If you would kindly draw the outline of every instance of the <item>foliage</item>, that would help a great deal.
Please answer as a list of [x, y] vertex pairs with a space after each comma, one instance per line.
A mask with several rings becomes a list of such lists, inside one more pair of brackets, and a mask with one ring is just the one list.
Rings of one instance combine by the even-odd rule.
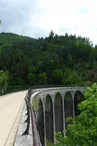
[[63, 84], [64, 74], [63, 70], [61, 69], [56, 69], [52, 71], [52, 79], [53, 83], [58, 84]]
[[38, 76], [40, 86], [41, 85], [48, 83], [47, 82], [47, 77], [45, 72], [42, 72], [44, 73], [40, 73]]
[[49, 146], [55, 146], [51, 141], [47, 140], [46, 141], [46, 145]]
[[69, 85], [87, 85], [96, 81], [97, 81], [97, 46], [93, 47], [89, 39], [75, 36], [76, 35], [68, 35], [67, 33], [64, 35], [60, 35], [60, 36], [51, 31], [48, 37], [36, 39], [28, 37], [26, 37], [11, 33], [3, 33], [5, 32], [0, 33], [0, 70], [7, 71], [10, 73], [9, 85], [15, 86], [18, 85], [27, 85], [32, 84], [30, 85], [51, 84], [62, 84], [66, 86]]
[[0, 71], [0, 96], [2, 93], [3, 95], [5, 91], [6, 92], [8, 86], [9, 80], [9, 75], [8, 71], [5, 71], [5, 72], [1, 70]]
[[78, 108], [82, 111], [81, 114], [74, 119], [72, 124], [69, 125], [66, 131], [67, 133], [68, 131], [69, 135], [64, 137], [60, 134], [62, 133], [57, 133], [56, 136], [58, 141], [57, 142], [56, 146], [97, 146], [97, 84], [93, 84], [91, 88], [87, 88], [86, 92], [85, 93], [85, 100], [78, 105]]
[[64, 78], [64, 82], [69, 85], [74, 85], [78, 84], [83, 80], [79, 77], [81, 76], [77, 76], [79, 75], [74, 71], [73, 71], [68, 68], [65, 69]]
[[29, 85], [35, 85], [36, 81], [36, 75], [33, 73], [29, 73], [27, 79], [27, 80], [29, 83]]
[[3, 87], [8, 86], [9, 76], [9, 74], [6, 70], [5, 72], [1, 70], [0, 71], [0, 87]]

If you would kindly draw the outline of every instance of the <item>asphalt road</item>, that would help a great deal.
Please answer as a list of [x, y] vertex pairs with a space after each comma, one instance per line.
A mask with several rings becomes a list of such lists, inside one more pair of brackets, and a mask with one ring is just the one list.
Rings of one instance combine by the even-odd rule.
[[11, 130], [13, 126], [17, 116], [24, 101], [25, 96], [27, 92], [28, 91], [22, 91], [24, 92], [19, 92], [15, 93], [2, 96], [0, 96], [0, 146], [4, 146], [6, 141], [7, 140]]

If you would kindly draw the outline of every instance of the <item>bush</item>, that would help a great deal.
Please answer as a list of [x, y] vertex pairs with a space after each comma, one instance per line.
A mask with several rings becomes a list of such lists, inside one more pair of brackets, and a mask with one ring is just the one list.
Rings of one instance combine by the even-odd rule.
[[87, 88], [87, 89], [85, 93], [85, 100], [81, 102], [78, 106], [78, 108], [82, 111], [81, 114], [73, 119], [73, 123], [69, 125], [66, 131], [67, 133], [68, 131], [69, 135], [64, 137], [59, 133], [56, 134], [57, 142], [56, 146], [97, 146], [97, 84], [95, 84], [97, 83], [93, 84], [91, 88]]

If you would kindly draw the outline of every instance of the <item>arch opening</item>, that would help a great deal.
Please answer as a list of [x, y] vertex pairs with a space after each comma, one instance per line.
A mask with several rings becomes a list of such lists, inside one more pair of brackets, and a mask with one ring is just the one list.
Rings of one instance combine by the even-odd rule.
[[54, 103], [55, 113], [55, 131], [58, 132], [59, 131], [63, 133], [63, 109], [62, 98], [60, 94], [58, 92], [55, 97]]
[[54, 138], [53, 134], [54, 136], [53, 127], [53, 109], [51, 97], [50, 97], [48, 94], [46, 98], [45, 109], [45, 116], [46, 130], [46, 139], [49, 141], [53, 142]]
[[73, 102], [72, 97], [70, 92], [68, 92], [65, 94], [64, 101], [64, 110], [65, 124], [65, 128], [69, 127], [68, 126], [68, 124], [72, 123], [71, 122], [67, 122], [66, 118], [67, 119], [69, 117], [73, 117]]
[[74, 104], [75, 116], [78, 116], [81, 112], [78, 108], [78, 104], [82, 102], [84, 99], [84, 98], [83, 94], [79, 91], [78, 90], [75, 94], [74, 100]]

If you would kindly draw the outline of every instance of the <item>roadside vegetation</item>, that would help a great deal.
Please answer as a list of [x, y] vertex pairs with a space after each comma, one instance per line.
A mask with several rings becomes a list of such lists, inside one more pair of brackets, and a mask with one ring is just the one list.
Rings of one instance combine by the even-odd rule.
[[[78, 106], [78, 108], [82, 111], [80, 115], [76, 117], [74, 118], [76, 119], [72, 119], [72, 124], [70, 124], [65, 132], [65, 136], [66, 135], [68, 136], [63, 137], [60, 132], [56, 134], [57, 142], [56, 146], [97, 146], [97, 84], [92, 84], [94, 85], [91, 88], [87, 88], [86, 92], [85, 93], [85, 100], [81, 102]], [[68, 133], [70, 134], [67, 135], [67, 133]]]

